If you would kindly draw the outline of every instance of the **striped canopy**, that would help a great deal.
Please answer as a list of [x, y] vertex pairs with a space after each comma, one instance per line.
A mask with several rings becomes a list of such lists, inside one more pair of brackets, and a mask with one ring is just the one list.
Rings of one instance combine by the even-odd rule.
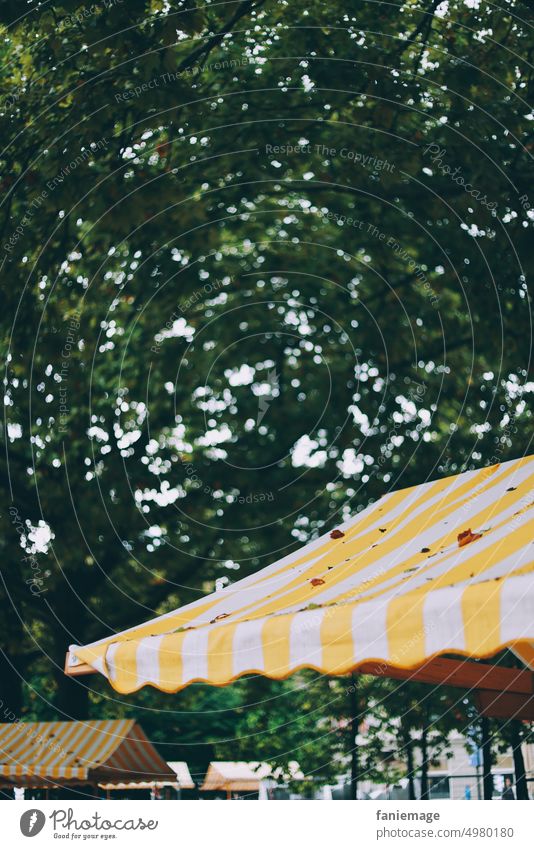
[[0, 724], [0, 785], [33, 787], [69, 784], [96, 784], [100, 781], [167, 780], [176, 780], [176, 775], [155, 749], [134, 720], [101, 720], [95, 721], [4, 723]]
[[106, 676], [117, 692], [131, 693], [148, 684], [167, 692], [175, 692], [196, 680], [222, 686], [249, 672], [280, 679], [305, 666], [332, 675], [347, 673], [372, 660], [407, 670], [445, 652], [476, 658], [492, 656], [505, 646], [513, 647], [527, 663], [534, 658], [534, 555], [532, 529], [534, 460], [532, 456], [386, 494], [382, 498], [312, 542], [253, 575], [193, 603], [139, 626], [87, 646], [71, 646], [66, 670], [72, 674], [84, 664]]
[[273, 773], [269, 765], [261, 763], [211, 761], [200, 791], [257, 792], [260, 786], [260, 781]]
[[132, 781], [100, 783], [99, 787], [106, 790], [131, 790], [160, 789], [171, 786], [177, 790], [191, 790], [195, 789], [195, 785], [186, 762], [169, 761], [168, 765], [175, 775], [173, 780], [167, 778], [160, 781], [142, 781], [136, 782]]

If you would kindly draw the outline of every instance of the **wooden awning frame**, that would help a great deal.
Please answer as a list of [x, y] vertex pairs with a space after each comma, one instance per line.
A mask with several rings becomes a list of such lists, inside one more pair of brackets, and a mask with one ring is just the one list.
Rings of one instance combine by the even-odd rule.
[[[479, 711], [483, 716], [499, 718], [513, 718], [530, 721], [534, 721], [534, 673], [526, 668], [518, 669], [499, 666], [484, 662], [477, 662], [461, 658], [448, 658], [439, 656], [430, 659], [421, 665], [410, 669], [404, 669], [379, 661], [364, 662], [354, 670], [356, 674], [365, 674], [401, 680], [415, 681], [432, 685], [443, 685], [475, 691], [475, 697]], [[72, 677], [81, 676], [97, 672], [89, 665], [84, 663], [76, 666], [69, 666], [69, 653], [67, 652], [65, 663], [65, 674]]]
[[435, 685], [439, 684], [474, 691], [475, 703], [480, 714], [489, 718], [512, 719], [534, 721], [534, 673], [526, 668], [518, 669], [499, 666], [492, 664], [462, 659], [453, 659], [442, 657], [436, 657], [413, 669], [400, 669], [384, 663], [363, 663], [356, 672], [401, 680], [406, 680]]

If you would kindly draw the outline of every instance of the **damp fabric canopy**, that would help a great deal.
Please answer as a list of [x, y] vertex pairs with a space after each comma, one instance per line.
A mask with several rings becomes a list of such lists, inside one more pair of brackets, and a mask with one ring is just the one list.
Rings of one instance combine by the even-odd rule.
[[534, 597], [533, 494], [534, 460], [531, 456], [385, 494], [376, 502], [302, 548], [243, 580], [147, 623], [85, 646], [71, 645], [66, 664], [67, 675], [96, 671], [107, 677], [114, 690], [126, 694], [148, 685], [173, 693], [197, 680], [222, 686], [249, 672], [279, 680], [306, 666], [332, 676], [365, 669], [365, 663], [374, 662], [405, 671], [445, 653], [475, 658], [488, 657], [509, 646], [528, 664], [534, 660]]
[[161, 757], [134, 720], [104, 720], [10, 723], [0, 723], [0, 786], [17, 786], [34, 787], [60, 785], [96, 784], [105, 780], [116, 782], [123, 781], [176, 780], [176, 776], [171, 768]]

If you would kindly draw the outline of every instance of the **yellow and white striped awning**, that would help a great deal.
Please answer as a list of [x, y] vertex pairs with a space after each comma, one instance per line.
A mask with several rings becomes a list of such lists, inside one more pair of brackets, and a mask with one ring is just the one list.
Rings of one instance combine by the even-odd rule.
[[29, 786], [95, 783], [104, 779], [109, 781], [158, 780], [176, 780], [175, 774], [154, 748], [134, 720], [117, 720], [0, 723], [0, 785]]
[[130, 693], [148, 684], [172, 693], [197, 680], [221, 686], [249, 672], [280, 679], [305, 666], [329, 674], [342, 674], [375, 660], [406, 670], [444, 652], [474, 657], [488, 657], [510, 645], [528, 662], [534, 655], [534, 554], [532, 524], [534, 460], [532, 456], [386, 494], [374, 504], [306, 546], [249, 577], [193, 603], [139, 626], [87, 646], [71, 646], [67, 670], [75, 674], [77, 665], [87, 664], [107, 677], [117, 692]]
[[205, 791], [250, 792], [258, 792], [261, 780], [272, 775], [272, 768], [268, 764], [256, 762], [240, 762], [212, 761], [209, 765], [205, 778], [200, 790]]
[[161, 788], [171, 786], [178, 790], [191, 790], [195, 789], [195, 784], [191, 776], [187, 762], [168, 761], [168, 765], [174, 774], [174, 780], [166, 779], [161, 781], [123, 782], [117, 782], [117, 781], [99, 784], [99, 787], [106, 790], [139, 790]]

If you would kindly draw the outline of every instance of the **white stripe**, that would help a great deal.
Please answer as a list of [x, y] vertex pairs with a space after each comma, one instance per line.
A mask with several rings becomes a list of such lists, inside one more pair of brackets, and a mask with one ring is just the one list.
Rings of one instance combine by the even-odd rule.
[[153, 682], [158, 683], [160, 680], [160, 659], [159, 654], [160, 646], [164, 636], [162, 635], [147, 638], [140, 640], [136, 653], [137, 673], [138, 676], [137, 681], [138, 686], [148, 682]]
[[[512, 485], [517, 486], [532, 473], [533, 461], [527, 462], [516, 468], [518, 461], [510, 461], [497, 468], [488, 469], [472, 495], [467, 494], [467, 502], [461, 507], [455, 494], [459, 487], [479, 474], [480, 470], [469, 471], [450, 479], [445, 489], [430, 499], [424, 499], [425, 489], [434, 485], [435, 480], [413, 488], [411, 493], [389, 512], [388, 503], [394, 493], [387, 495], [341, 525], [345, 532], [376, 511], [376, 525], [390, 523], [395, 516], [405, 511], [406, 515], [397, 530], [401, 530], [405, 524], [421, 513], [435, 506], [437, 511], [446, 504], [457, 504], [457, 511], [447, 519], [447, 527], [432, 522], [432, 510], [427, 520], [430, 530], [419, 536], [418, 541], [423, 546], [427, 533], [430, 539], [455, 526], [469, 527], [470, 517], [497, 502], [499, 494]], [[278, 584], [278, 579], [267, 580], [273, 573], [298, 559], [305, 558], [311, 562], [316, 558], [315, 551], [329, 540], [326, 534], [257, 573], [237, 583], [220, 593], [221, 605], [217, 605], [217, 611], [230, 612], [222, 609], [232, 601], [232, 610], [239, 599], [239, 607], [247, 596], [247, 591], [253, 587], [260, 593], [268, 592]], [[400, 551], [394, 552], [388, 560], [389, 566], [407, 556], [410, 546], [406, 546]], [[180, 609], [180, 613], [193, 610], [209, 601], [211, 597], [205, 597]], [[176, 610], [143, 624], [162, 624], [176, 616]], [[410, 511], [410, 503], [423, 496], [422, 502], [416, 511]], [[109, 636], [86, 646], [97, 646], [115, 639]], [[121, 633], [134, 637], [139, 625]], [[295, 573], [288, 573], [282, 577], [283, 582], [291, 579]], [[488, 492], [477, 494], [481, 488], [489, 485]], [[361, 531], [352, 538], [356, 540], [365, 532]], [[321, 602], [327, 598], [326, 594], [321, 594]], [[108, 655], [113, 658], [115, 654], [108, 651]], [[76, 653], [76, 646], [71, 646], [72, 651]], [[360, 574], [355, 583], [362, 579]], [[414, 586], [409, 581], [410, 589]], [[376, 562], [372, 568], [377, 568]], [[495, 524], [496, 518], [491, 519]]]
[[377, 600], [357, 605], [352, 615], [352, 629], [354, 648], [354, 661], [359, 662], [371, 658], [386, 659], [390, 656], [387, 635], [387, 619], [388, 599], [379, 598]]
[[265, 623], [265, 618], [239, 623], [234, 632], [232, 656], [233, 660], [233, 674], [238, 675], [243, 672], [255, 670], [262, 671], [264, 668], [264, 658], [262, 638], [262, 630]]
[[[504, 556], [506, 549], [506, 538], [524, 522], [528, 520], [525, 514], [514, 517], [519, 508], [519, 503], [515, 502], [500, 512], [496, 512], [490, 521], [492, 526], [501, 525], [501, 527], [483, 534], [482, 538], [467, 546], [460, 548], [455, 540], [444, 554], [432, 559], [421, 559], [419, 571], [411, 573], [410, 580], [405, 582], [403, 594], [424, 585], [428, 577], [435, 578], [448, 572], [472, 556], [487, 550], [487, 563], [497, 556]], [[398, 547], [383, 557], [379, 557], [380, 543], [375, 550], [377, 559], [371, 564], [349, 576], [332, 587], [318, 592], [314, 599], [319, 605], [337, 598], [359, 585], [382, 575], [384, 579], [380, 581], [379, 592], [388, 592], [390, 588], [397, 592], [399, 579], [404, 576], [396, 575], [386, 578], [389, 572], [411, 558], [418, 555], [423, 547], [428, 547], [432, 554], [436, 549], [436, 541], [454, 526], [458, 511], [448, 521], [448, 527], [442, 527], [442, 523], [428, 528], [406, 543], [402, 548]], [[509, 568], [503, 568], [501, 559], [490, 568], [498, 575], [506, 574], [512, 566], [515, 555], [506, 559]], [[360, 598], [377, 591], [376, 585], [361, 591]], [[470, 519], [464, 516], [463, 529], [469, 527]], [[489, 572], [484, 574], [484, 578], [489, 577]], [[473, 526], [472, 531], [479, 530]]]
[[534, 639], [534, 574], [508, 578], [504, 583], [501, 590], [501, 635], [500, 639], [502, 642], [527, 638]]
[[182, 644], [183, 676], [183, 683], [198, 679], [202, 679], [206, 680], [208, 676], [208, 659], [207, 655], [208, 645], [208, 639], [211, 628], [204, 628], [197, 630], [192, 630], [187, 632]]
[[95, 658], [95, 659], [91, 661], [91, 665], [99, 672], [104, 675], [105, 675], [104, 662], [102, 657], [98, 658]]
[[296, 615], [291, 622], [289, 640], [289, 663], [292, 668], [297, 666], [310, 664], [321, 667], [322, 659], [321, 626], [324, 616], [324, 610], [313, 610], [302, 612]]
[[462, 613], [462, 598], [465, 588], [465, 584], [459, 587], [445, 588], [429, 593], [424, 602], [423, 609], [423, 622], [425, 642], [425, 654], [429, 656], [445, 649], [465, 650], [465, 644], [464, 623]]
[[[516, 488], [532, 476], [534, 468], [534, 460], [530, 459], [521, 465], [518, 460], [508, 462], [499, 467], [490, 467], [486, 470], [488, 474], [483, 476], [469, 496], [462, 509], [466, 512], [475, 513], [495, 500], [495, 489], [499, 492], [500, 496], [504, 495], [507, 489], [512, 486]], [[471, 472], [472, 476], [479, 472]], [[487, 491], [481, 492], [487, 486]]]
[[291, 581], [297, 578], [299, 574], [312, 566], [318, 558], [314, 558], [283, 574], [269, 579], [258, 586], [242, 587], [240, 582], [220, 592], [220, 602], [197, 617], [191, 619], [190, 624], [194, 626], [212, 620], [217, 616], [223, 613], [231, 615], [245, 607], [247, 617], [266, 603], [267, 597], [280, 592]]
[[[532, 566], [534, 553], [532, 543], [529, 543], [511, 554], [503, 558], [480, 574], [480, 576], [473, 581], [469, 581], [466, 583], [473, 583], [480, 579], [486, 581], [499, 577], [505, 577], [512, 571], [529, 566]], [[501, 553], [505, 554], [506, 548], [506, 541], [501, 547]]]
[[[435, 542], [457, 527], [462, 529], [469, 526], [470, 517], [492, 506], [498, 506], [498, 500], [513, 483], [517, 487], [532, 474], [532, 464], [528, 463], [503, 479], [503, 467], [492, 472], [495, 477], [488, 491], [469, 500], [439, 522], [432, 522], [432, 512], [427, 518], [425, 531], [421, 530], [416, 536], [383, 557], [379, 557], [380, 543], [375, 550], [376, 560], [330, 588], [318, 592], [313, 601], [320, 604], [333, 600], [361, 584], [387, 573], [418, 553], [424, 546], [435, 550]], [[420, 497], [424, 488], [433, 484], [426, 484], [413, 490], [408, 501], [404, 500], [386, 517], [378, 517], [375, 526], [388, 525], [397, 513], [406, 512], [406, 516], [395, 530], [394, 535], [400, 534], [405, 525], [434, 505], [438, 513], [448, 504], [454, 491], [464, 484], [467, 478], [474, 477], [479, 471], [472, 471], [452, 479], [447, 489], [435, 495], [432, 499], [422, 502], [417, 510], [409, 511], [409, 504]], [[295, 571], [291, 570], [260, 585], [247, 588], [249, 604], [258, 598], [258, 603], [247, 610], [248, 616], [264, 603], [264, 593], [274, 594], [278, 592], [278, 612], [296, 612], [302, 602], [283, 608], [284, 593], [280, 591], [301, 572], [313, 565], [315, 559], [300, 565]], [[464, 560], [466, 553], [473, 554], [475, 550], [459, 549], [455, 540], [452, 548], [457, 556], [453, 560], [449, 559], [431, 571], [432, 576], [440, 575]], [[496, 541], [508, 535], [510, 527], [505, 525], [498, 532], [487, 534], [477, 543], [478, 551], [494, 546]], [[239, 595], [238, 584], [231, 587], [236, 596], [223, 602], [216, 608], [217, 612], [234, 612], [246, 598]], [[519, 508], [519, 503], [515, 502], [506, 509], [496, 513], [490, 518], [493, 526], [512, 517]], [[404, 592], [424, 584], [428, 575], [427, 571], [419, 578], [414, 572]], [[380, 582], [381, 592], [391, 584], [395, 589], [400, 577], [396, 576]], [[340, 544], [339, 549], [339, 560], [329, 562], [335, 567], [341, 567], [345, 560], [345, 552]], [[376, 586], [363, 589], [360, 597], [376, 592]], [[491, 479], [488, 475], [478, 486], [487, 486]], [[306, 547], [296, 554], [302, 556]], [[424, 560], [422, 566], [432, 565]], [[360, 519], [361, 513], [352, 523]], [[216, 613], [210, 611], [210, 617]]]
[[[272, 587], [279, 582], [282, 587], [288, 580], [288, 573], [273, 578], [273, 585], [266, 581], [260, 586], [256, 586], [261, 581], [296, 560], [312, 554], [318, 548], [330, 541], [329, 532], [320, 537], [310, 542], [305, 546], [285, 556], [274, 563], [255, 573], [219, 591], [221, 603], [215, 610], [222, 612], [231, 612], [227, 608], [230, 603], [234, 607], [230, 600], [242, 593], [239, 605], [241, 607], [246, 598], [244, 591], [249, 589], [258, 591], [258, 599], [272, 593]], [[133, 639], [137, 630], [141, 627], [162, 623], [176, 616], [177, 610], [183, 613], [204, 605], [214, 594], [201, 598], [178, 609], [146, 621], [140, 626], [136, 626], [119, 633], [116, 637], [131, 634]], [[352, 518], [341, 524], [337, 524], [337, 528], [342, 528], [346, 531], [359, 522], [369, 513], [376, 509], [378, 504], [385, 506], [394, 493], [388, 493]], [[93, 647], [108, 642], [113, 638], [109, 636], [90, 644], [86, 644], [83, 648]], [[318, 557], [313, 557], [299, 568], [305, 569], [314, 563]], [[191, 620], [197, 623], [204, 620], [206, 614]], [[77, 646], [73, 644], [69, 649], [75, 653]], [[210, 612], [210, 620], [217, 614]], [[383, 521], [381, 516], [377, 521]]]
[[113, 681], [117, 679], [117, 672], [115, 664], [115, 659], [116, 653], [121, 643], [114, 642], [107, 648], [106, 655], [106, 662], [108, 670], [110, 680]]

